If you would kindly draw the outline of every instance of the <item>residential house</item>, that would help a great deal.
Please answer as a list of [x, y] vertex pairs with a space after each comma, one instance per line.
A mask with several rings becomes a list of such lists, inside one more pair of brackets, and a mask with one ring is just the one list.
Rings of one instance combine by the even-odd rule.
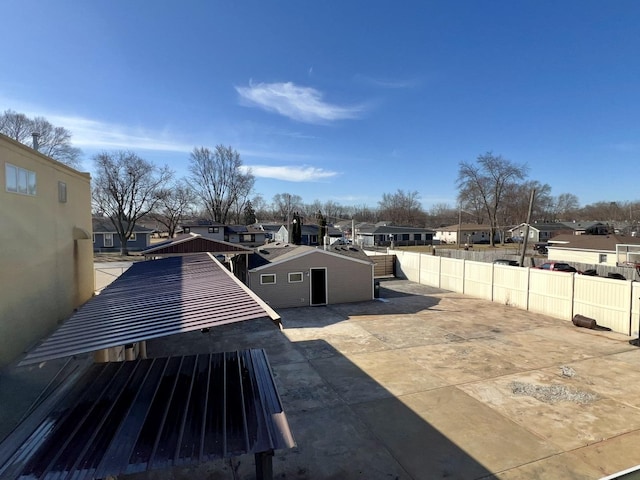
[[265, 232], [265, 238], [269, 240], [274, 240], [277, 233], [281, 227], [283, 223], [257, 223], [253, 226]]
[[220, 223], [205, 219], [194, 219], [196, 220], [184, 221], [179, 228], [180, 233], [187, 234], [192, 233], [223, 241], [225, 240], [225, 225]]
[[[93, 251], [97, 253], [116, 253], [120, 251], [121, 243], [119, 236], [110, 218], [106, 217], [92, 217], [93, 246]], [[151, 236], [155, 230], [136, 224], [130, 237], [127, 242], [127, 250], [132, 252], [143, 250], [149, 246]]]
[[[533, 223], [529, 225], [529, 237], [527, 241], [530, 244], [540, 242], [546, 242], [558, 235], [565, 234], [575, 234], [574, 229], [561, 222], [555, 222], [553, 223]], [[508, 230], [511, 234], [512, 238], [517, 241], [523, 241], [526, 228], [526, 223], [523, 223]]]
[[235, 275], [247, 284], [252, 291], [273, 308], [284, 308], [302, 306], [335, 304], [371, 300], [374, 296], [373, 283], [374, 265], [361, 249], [350, 246], [333, 245], [326, 248], [294, 245], [277, 242], [256, 249], [254, 254], [249, 256], [249, 263], [245, 266], [243, 258], [231, 263]]
[[[549, 262], [554, 260], [596, 265], [600, 264], [614, 266], [619, 266], [630, 260], [631, 261], [640, 263], [640, 238], [617, 234], [599, 235], [576, 235], [565, 234], [556, 236], [551, 239], [547, 248]], [[626, 248], [619, 248], [627, 245], [632, 247], [628, 250], [634, 251], [628, 259], [625, 253], [619, 257], [616, 249], [626, 251]]]
[[226, 225], [206, 219], [195, 219], [197, 220], [186, 221], [182, 223], [179, 230], [184, 234], [197, 234], [208, 238], [231, 243], [235, 243], [251, 247], [261, 245], [265, 243], [268, 237], [267, 233], [263, 230], [254, 226], [230, 225]]
[[50, 158], [29, 147], [0, 134], [0, 169], [3, 187], [0, 191], [0, 265], [0, 285], [0, 366], [7, 365], [33, 344], [52, 330], [93, 294], [93, 256], [91, 244], [91, 199], [89, 174], [80, 172]]
[[240, 244], [244, 246], [253, 247], [267, 243], [267, 232], [264, 231], [253, 226], [233, 225], [224, 226], [224, 241], [231, 243]]
[[[301, 231], [301, 245], [316, 246], [321, 245], [324, 241], [319, 237], [320, 231], [320, 226], [313, 224], [303, 224]], [[329, 245], [344, 239], [343, 234], [339, 229], [331, 226], [327, 226], [327, 234], [329, 238]], [[292, 241], [286, 225], [282, 225], [274, 237], [275, 242], [290, 243]]]
[[381, 225], [379, 226], [364, 226], [356, 227], [356, 234], [355, 241], [357, 245], [364, 246], [391, 246], [392, 244], [396, 246], [419, 245], [429, 245], [433, 244], [434, 230], [423, 228], [397, 226]]
[[[460, 243], [468, 244], [481, 243], [488, 243], [491, 236], [490, 231], [490, 226], [485, 224], [461, 223], [438, 228], [435, 232], [434, 239], [443, 244], [458, 244], [458, 234], [460, 234]], [[497, 242], [501, 241], [499, 232], [495, 232], [494, 241]]]

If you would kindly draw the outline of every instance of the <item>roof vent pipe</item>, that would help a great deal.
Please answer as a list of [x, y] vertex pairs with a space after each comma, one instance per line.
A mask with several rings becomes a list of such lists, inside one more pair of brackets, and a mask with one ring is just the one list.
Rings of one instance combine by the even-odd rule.
[[40, 135], [38, 132], [34, 132], [32, 133], [33, 145], [33, 149], [37, 151], [39, 150], [39, 139]]

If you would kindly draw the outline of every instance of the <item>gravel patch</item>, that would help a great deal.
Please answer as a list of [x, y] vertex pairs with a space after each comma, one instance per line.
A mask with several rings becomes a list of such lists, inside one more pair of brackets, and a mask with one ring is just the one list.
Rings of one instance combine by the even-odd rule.
[[571, 402], [581, 404], [589, 404], [599, 399], [599, 395], [589, 392], [581, 391], [577, 390], [573, 390], [563, 385], [551, 385], [549, 386], [529, 384], [521, 382], [513, 382], [509, 385], [513, 394], [521, 396], [529, 396], [545, 403], [553, 404], [561, 402]]

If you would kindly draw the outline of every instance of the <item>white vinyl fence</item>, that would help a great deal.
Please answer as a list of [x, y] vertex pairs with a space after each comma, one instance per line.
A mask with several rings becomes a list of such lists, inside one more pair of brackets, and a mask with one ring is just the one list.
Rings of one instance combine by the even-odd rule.
[[610, 328], [614, 331], [634, 337], [638, 336], [640, 309], [640, 282], [533, 269], [528, 267], [516, 267], [402, 251], [392, 251], [396, 256], [396, 276], [419, 283], [492, 301], [570, 321], [577, 314], [595, 319], [598, 325]]

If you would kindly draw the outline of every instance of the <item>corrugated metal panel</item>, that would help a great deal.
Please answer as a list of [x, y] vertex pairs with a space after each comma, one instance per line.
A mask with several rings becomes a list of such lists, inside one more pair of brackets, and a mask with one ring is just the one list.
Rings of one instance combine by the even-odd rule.
[[631, 327], [630, 322], [632, 282], [606, 278], [579, 275], [575, 277], [574, 292], [574, 304], [573, 315], [579, 314], [596, 320], [598, 325], [611, 328], [616, 331], [631, 335]]
[[20, 439], [10, 436], [1, 444], [0, 478], [55, 478], [92, 479], [202, 462], [249, 453], [260, 454], [295, 446], [265, 353], [262, 349], [247, 351], [97, 364], [90, 367], [56, 404], [38, 419], [27, 419], [34, 428]]
[[465, 261], [464, 289], [464, 293], [468, 295], [488, 300], [492, 300], [493, 264], [481, 262]]
[[53, 334], [25, 356], [21, 364], [27, 364], [84, 353], [174, 334], [267, 316], [275, 320], [279, 319], [278, 315], [218, 262], [206, 254], [185, 257], [173, 257], [157, 260], [135, 263], [124, 274], [84, 305]]

